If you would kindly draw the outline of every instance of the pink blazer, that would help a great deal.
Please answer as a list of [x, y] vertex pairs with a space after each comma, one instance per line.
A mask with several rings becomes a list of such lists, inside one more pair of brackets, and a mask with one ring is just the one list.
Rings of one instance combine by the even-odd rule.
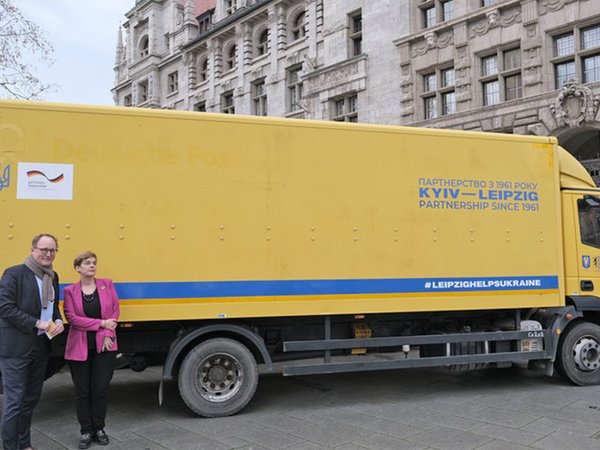
[[69, 324], [69, 329], [65, 352], [65, 360], [84, 361], [88, 358], [87, 331], [96, 331], [96, 350], [100, 354], [105, 336], [115, 339], [111, 351], [117, 351], [116, 330], [110, 330], [101, 327], [101, 321], [105, 319], [119, 319], [119, 300], [112, 279], [95, 279], [99, 296], [102, 319], [89, 318], [84, 315], [81, 286], [79, 282], [64, 288], [63, 293], [65, 315]]

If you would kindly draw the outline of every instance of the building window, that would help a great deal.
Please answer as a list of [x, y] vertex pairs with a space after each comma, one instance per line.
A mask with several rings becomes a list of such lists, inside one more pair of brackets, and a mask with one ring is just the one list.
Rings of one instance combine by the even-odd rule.
[[143, 36], [141, 40], [140, 41], [139, 49], [140, 57], [141, 58], [147, 57], [149, 54], [149, 40], [148, 36]]
[[483, 7], [490, 6], [496, 3], [496, 0], [481, 0], [481, 6]]
[[268, 29], [265, 29], [259, 33], [256, 46], [257, 56], [267, 54], [268, 50], [268, 43], [269, 33]]
[[132, 105], [132, 97], [130, 94], [125, 96], [123, 102], [123, 106], [127, 107], [131, 107]]
[[422, 10], [423, 18], [423, 26], [424, 28], [428, 28], [434, 26], [436, 23], [436, 10], [435, 5], [432, 5]]
[[232, 70], [236, 67], [236, 63], [237, 45], [233, 44], [227, 49], [225, 57], [225, 67], [226, 71]]
[[293, 41], [300, 39], [305, 37], [306, 33], [306, 25], [305, 21], [306, 17], [304, 11], [299, 12], [292, 20], [291, 35]]
[[148, 81], [143, 81], [138, 84], [138, 104], [141, 104], [147, 101], [148, 101]]
[[351, 56], [356, 56], [362, 54], [362, 15], [360, 11], [354, 13], [349, 16], [350, 24], [349, 34], [350, 46], [351, 51], [350, 52]]
[[435, 26], [437, 23], [451, 20], [454, 15], [454, 0], [423, 0], [419, 7], [421, 11], [422, 20], [422, 28], [429, 28]]
[[167, 75], [167, 93], [170, 94], [176, 93], [178, 90], [178, 72], [173, 72]]
[[586, 28], [581, 30], [581, 37], [582, 49], [584, 52], [596, 50], [598, 53], [587, 56], [588, 55], [582, 56], [583, 76], [583, 82], [588, 83], [600, 81], [600, 25]]
[[500, 98], [499, 83], [497, 79], [492, 81], [483, 82], [483, 105], [486, 106], [494, 105], [500, 103]]
[[557, 35], [553, 37], [553, 43], [554, 57], [552, 61], [554, 66], [555, 80], [555, 88], [558, 89], [568, 82], [580, 79], [585, 83], [590, 83], [600, 81], [600, 25], [594, 25], [583, 28], [576, 29]]
[[206, 101], [202, 101], [195, 104], [194, 103], [193, 109], [194, 111], [199, 112], [206, 112]]
[[265, 79], [263, 78], [256, 81], [252, 84], [252, 94], [253, 110], [253, 114], [259, 116], [267, 116], [267, 97], [265, 83]]
[[198, 67], [198, 82], [201, 83], [207, 80], [208, 78], [208, 59], [209, 58], [205, 57], [200, 60]]
[[595, 25], [597, 26], [590, 27], [582, 30], [582, 47], [584, 50], [591, 49], [598, 47], [600, 47], [600, 25]]
[[358, 122], [357, 95], [353, 93], [345, 97], [333, 100], [333, 120], [343, 122]]
[[442, 69], [440, 72], [442, 85], [440, 91], [442, 103], [442, 108], [441, 115], [448, 115], [456, 113], [456, 104], [454, 86], [455, 88], [455, 75], [454, 68], [450, 68]]
[[202, 34], [208, 31], [210, 28], [212, 24], [212, 19], [214, 11], [214, 9], [206, 12], [196, 18], [198, 19], [199, 33]]
[[574, 61], [565, 61], [567, 62], [555, 63], [555, 88], [558, 89], [571, 80], [575, 80], [576, 76], [576, 70]]
[[482, 72], [481, 80], [482, 88], [483, 106], [489, 106], [497, 104], [503, 101], [508, 101], [517, 99], [522, 97], [521, 53], [520, 48], [513, 48], [505, 50], [498, 50], [493, 54], [481, 58]]
[[288, 112], [292, 112], [297, 111], [301, 109], [302, 89], [302, 82], [300, 77], [300, 73], [303, 67], [299, 66], [287, 70], [287, 80], [288, 102]]
[[563, 35], [555, 37], [554, 40], [554, 44], [555, 56], [559, 57], [563, 56], [572, 55], [575, 51], [575, 44], [574, 37], [573, 33], [568, 33]]
[[576, 78], [576, 70], [574, 57], [575, 55], [575, 41], [573, 32], [570, 32], [554, 37], [554, 56], [561, 59], [554, 59], [555, 83], [555, 88], [558, 89], [567, 82]]
[[234, 14], [238, 8], [238, 1], [236, 0], [225, 0], [225, 5], [224, 3], [226, 16], [228, 16]]
[[231, 91], [224, 93], [221, 96], [221, 112], [227, 114], [235, 114], [234, 99], [233, 93], [234, 92]]
[[[423, 102], [424, 119], [433, 119], [437, 117], [456, 113], [455, 84], [455, 73], [453, 67], [442, 67], [431, 72], [423, 74], [423, 91], [421, 95]], [[441, 105], [441, 110], [438, 106]]]
[[454, 16], [454, 0], [449, 0], [441, 2], [441, 6], [442, 14], [443, 21], [447, 21], [451, 20]]
[[456, 113], [456, 106], [455, 91], [450, 91], [452, 92], [442, 93], [442, 115], [448, 115]]
[[582, 59], [583, 63], [583, 79], [584, 83], [589, 83], [597, 81], [600, 81], [600, 55], [593, 55], [595, 56], [585, 57]]

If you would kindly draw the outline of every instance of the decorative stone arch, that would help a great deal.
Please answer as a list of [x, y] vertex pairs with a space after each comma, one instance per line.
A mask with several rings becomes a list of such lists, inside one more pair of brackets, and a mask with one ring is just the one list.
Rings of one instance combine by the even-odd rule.
[[600, 159], [600, 122], [595, 122], [587, 125], [574, 128], [565, 128], [554, 130], [551, 134], [557, 137], [560, 145], [574, 155], [579, 161], [584, 161], [594, 159]]

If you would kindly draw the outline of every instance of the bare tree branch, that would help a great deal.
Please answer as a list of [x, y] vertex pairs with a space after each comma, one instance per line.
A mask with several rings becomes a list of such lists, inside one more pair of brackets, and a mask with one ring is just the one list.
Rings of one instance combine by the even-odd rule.
[[33, 58], [48, 67], [54, 63], [51, 56], [54, 50], [50, 42], [44, 37], [40, 28], [26, 18], [14, 4], [14, 0], [0, 0], [0, 96], [17, 99], [40, 99], [40, 95], [53, 87], [43, 83], [35, 74], [35, 68], [27, 62], [27, 57]]

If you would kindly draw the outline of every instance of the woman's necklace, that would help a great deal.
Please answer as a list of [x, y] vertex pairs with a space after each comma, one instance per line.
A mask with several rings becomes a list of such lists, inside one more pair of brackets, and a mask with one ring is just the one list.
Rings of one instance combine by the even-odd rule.
[[94, 290], [91, 294], [87, 295], [86, 294], [82, 292], [82, 296], [84, 301], [88, 303], [94, 302], [93, 301], [95, 296], [96, 290]]

